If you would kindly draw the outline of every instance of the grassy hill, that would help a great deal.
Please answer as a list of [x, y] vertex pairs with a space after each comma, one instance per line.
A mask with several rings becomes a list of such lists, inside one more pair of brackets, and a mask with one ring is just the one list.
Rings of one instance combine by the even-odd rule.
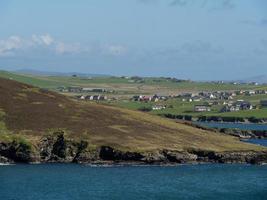
[[60, 129], [65, 129], [68, 138], [76, 140], [84, 140], [89, 143], [89, 147], [94, 148], [105, 145], [113, 147], [122, 150], [136, 151], [140, 152], [167, 149], [180, 151], [184, 151], [190, 149], [199, 149], [219, 152], [230, 151], [261, 151], [266, 149], [264, 148], [244, 143], [235, 138], [210, 131], [202, 130], [182, 124], [177, 123], [151, 115], [119, 108], [115, 108], [94, 103], [84, 103], [73, 101], [62, 95], [49, 91], [11, 80], [0, 78], [0, 141], [10, 140], [16, 137], [35, 145], [40, 138], [50, 132]]

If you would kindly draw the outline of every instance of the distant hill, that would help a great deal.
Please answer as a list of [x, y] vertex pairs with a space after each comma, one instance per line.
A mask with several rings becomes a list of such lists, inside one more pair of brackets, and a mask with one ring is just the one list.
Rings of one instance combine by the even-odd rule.
[[240, 81], [241, 82], [249, 83], [252, 82], [256, 82], [260, 84], [264, 84], [267, 83], [267, 75], [261, 75], [257, 76], [246, 78]]
[[81, 77], [107, 77], [110, 75], [100, 74], [86, 73], [70, 72], [56, 72], [46, 71], [42, 71], [30, 69], [20, 69], [13, 72], [20, 74], [32, 75], [43, 76], [71, 76], [75, 75]]

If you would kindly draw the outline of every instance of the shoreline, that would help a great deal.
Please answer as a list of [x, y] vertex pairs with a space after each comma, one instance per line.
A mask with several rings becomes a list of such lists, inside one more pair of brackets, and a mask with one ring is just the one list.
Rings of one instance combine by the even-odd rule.
[[3, 166], [25, 165], [74, 165], [82, 166], [95, 167], [122, 167], [170, 167], [185, 166], [204, 165], [241, 165], [256, 166], [254, 165], [260, 166], [267, 165], [267, 161], [265, 162], [255, 164], [244, 162], [232, 162], [228, 163], [212, 162], [201, 162], [181, 163], [153, 163], [153, 164], [134, 162], [116, 162], [108, 163], [104, 162], [94, 163], [84, 163], [64, 162], [43, 162], [23, 163], [0, 163], [0, 167]]
[[236, 150], [232, 149], [227, 151], [220, 151], [205, 149], [183, 149], [179, 150], [164, 148], [154, 149], [143, 151], [138, 151], [138, 149], [126, 150], [121, 150], [118, 148], [111, 146], [99, 146], [93, 149], [88, 148], [89, 144], [85, 141], [74, 141], [64, 137], [64, 132], [59, 132], [59, 133], [42, 138], [36, 146], [31, 146], [26, 143], [13, 141], [9, 142], [0, 142], [0, 163], [70, 163], [104, 165], [111, 164], [152, 165], [173, 165], [184, 164], [207, 163], [235, 163], [258, 164], [267, 163], [267, 148], [263, 146], [257, 150], [252, 149], [242, 150], [243, 149]]
[[213, 121], [196, 121], [198, 120], [194, 121], [192, 119], [192, 123], [211, 123], [226, 124], [238, 124], [253, 125], [267, 125], [267, 122], [261, 122], [257, 123], [249, 122], [227, 122]]
[[[242, 123], [224, 122], [202, 122], [198, 123], [182, 121], [183, 122], [179, 121], [179, 123], [181, 123], [197, 128], [205, 130], [208, 130], [222, 133], [227, 135], [231, 135], [232, 136], [237, 137], [242, 140], [243, 139], [267, 139], [267, 130], [248, 130], [237, 128], [228, 128], [210, 127], [206, 126], [200, 123], [209, 123], [228, 124], [240, 124]], [[251, 123], [254, 124], [256, 123]]]
[[[14, 157], [7, 155], [0, 155], [0, 165], [21, 164], [51, 164], [55, 163], [60, 164], [81, 164], [99, 166], [127, 165], [134, 166], [132, 165], [143, 166], [156, 166], [154, 165], [163, 166], [171, 166], [187, 164], [191, 165], [198, 164], [246, 164], [261, 165], [267, 163], [267, 150], [257, 151], [235, 151], [229, 152], [197, 151], [185, 151], [181, 152], [177, 151], [166, 150], [154, 152], [146, 152], [142, 153], [132, 152], [124, 152], [114, 149], [110, 147], [103, 147], [94, 153], [90, 152], [85, 152], [79, 155], [79, 157], [75, 156], [71, 157], [61, 157], [58, 155], [50, 155], [50, 157], [46, 159], [43, 159], [35, 153], [35, 154], [26, 155], [28, 158]], [[109, 150], [103, 153], [103, 148]]]

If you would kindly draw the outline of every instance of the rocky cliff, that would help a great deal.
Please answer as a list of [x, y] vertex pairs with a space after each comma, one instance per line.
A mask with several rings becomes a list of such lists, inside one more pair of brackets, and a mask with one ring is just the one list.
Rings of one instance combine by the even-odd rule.
[[0, 142], [0, 163], [48, 163], [52, 162], [69, 163], [103, 164], [121, 164], [125, 163], [140, 164], [168, 164], [191, 163], [243, 163], [258, 164], [267, 163], [267, 153], [265, 152], [242, 151], [236, 152], [220, 152], [206, 151], [193, 149], [185, 151], [176, 151], [165, 149], [160, 151], [140, 152], [133, 152], [117, 150], [109, 146], [104, 146], [94, 149], [90, 149], [88, 142], [82, 140], [78, 142], [65, 138], [64, 132], [59, 131], [51, 135], [44, 137], [39, 141], [38, 145], [34, 147], [21, 142], [13, 141], [8, 143]]

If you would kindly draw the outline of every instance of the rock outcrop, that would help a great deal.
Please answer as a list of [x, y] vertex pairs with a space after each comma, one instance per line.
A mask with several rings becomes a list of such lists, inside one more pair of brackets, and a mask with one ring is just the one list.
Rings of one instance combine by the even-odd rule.
[[[9, 143], [0, 143], [0, 156], [12, 161], [17, 162], [23, 162], [27, 163], [32, 162], [35, 160], [35, 155], [31, 148], [28, 144], [21, 142], [15, 141], [13, 141]], [[2, 159], [3, 161], [3, 158]]]
[[114, 164], [119, 163], [150, 164], [171, 164], [194, 163], [243, 163], [258, 164], [267, 163], [267, 152], [255, 152], [251, 151], [247, 152], [218, 152], [198, 150], [176, 151], [167, 149], [159, 151], [143, 152], [123, 151], [107, 146], [102, 146], [93, 150], [89, 148], [88, 142], [82, 140], [77, 142], [69, 139], [66, 139], [63, 131], [59, 131], [51, 135], [42, 138], [38, 145], [34, 147], [24, 142], [15, 141], [4, 143], [0, 143], [0, 163], [9, 163], [16, 162], [31, 163], [36, 162], [45, 163], [52, 162], [75, 163], [95, 163], [99, 164], [108, 163]]

